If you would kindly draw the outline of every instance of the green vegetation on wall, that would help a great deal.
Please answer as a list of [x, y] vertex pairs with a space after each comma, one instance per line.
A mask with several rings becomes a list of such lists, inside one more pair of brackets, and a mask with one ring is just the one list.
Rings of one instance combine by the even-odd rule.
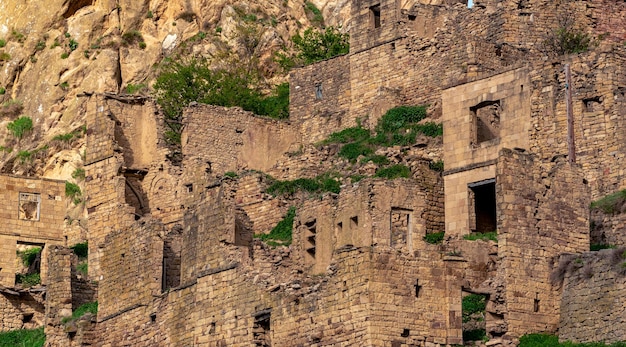
[[27, 329], [8, 331], [0, 333], [0, 347], [41, 347], [45, 344], [45, 340], [44, 327], [30, 330]]
[[598, 200], [591, 203], [591, 210], [600, 210], [606, 214], [617, 214], [622, 213], [622, 211], [626, 205], [626, 189], [608, 195]]
[[21, 139], [22, 137], [33, 129], [33, 123], [30, 117], [23, 116], [10, 123], [7, 126], [7, 128], [15, 138]]
[[312, 64], [316, 62], [332, 58], [341, 55], [349, 53], [349, 35], [341, 33], [337, 27], [329, 26], [322, 30], [309, 28], [304, 31], [302, 35], [298, 34], [292, 37], [295, 53], [291, 54], [284, 52], [277, 52], [275, 60], [286, 72], [295, 66], [304, 66]]
[[626, 342], [618, 342], [608, 345], [602, 342], [583, 343], [563, 342], [559, 342], [558, 336], [546, 334], [528, 334], [521, 337], [519, 347], [626, 347]]
[[327, 173], [311, 179], [307, 178], [301, 178], [294, 180], [281, 181], [275, 180], [266, 190], [266, 192], [274, 196], [283, 195], [292, 195], [299, 191], [305, 191], [311, 193], [331, 192], [339, 194], [340, 190], [340, 183], [336, 180], [336, 176], [329, 173]]
[[269, 234], [258, 234], [254, 236], [254, 237], [266, 242], [268, 244], [272, 246], [283, 245], [287, 246], [287, 245], [291, 244], [292, 240], [293, 223], [296, 215], [296, 208], [292, 206], [289, 209], [285, 217], [273, 228]]
[[257, 84], [257, 78], [243, 69], [225, 70], [211, 70], [206, 60], [193, 59], [186, 61], [166, 59], [154, 86], [157, 102], [163, 111], [168, 129], [166, 133], [166, 137], [170, 143], [180, 143], [182, 113], [184, 108], [193, 102], [229, 107], [238, 106], [247, 111], [279, 119], [288, 117], [289, 97], [289, 85], [285, 83], [277, 86], [271, 95], [263, 96]]
[[424, 241], [430, 244], [440, 244], [444, 241], [445, 232], [433, 232], [435, 233], [430, 233], [426, 234], [423, 238]]

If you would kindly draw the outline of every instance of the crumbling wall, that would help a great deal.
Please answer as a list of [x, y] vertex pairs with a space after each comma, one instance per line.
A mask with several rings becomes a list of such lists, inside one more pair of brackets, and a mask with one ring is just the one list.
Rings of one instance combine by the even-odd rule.
[[591, 213], [590, 234], [591, 244], [618, 246], [626, 246], [626, 235], [623, 231], [626, 230], [626, 214], [618, 211], [614, 214], [606, 214], [599, 210], [592, 210]]
[[589, 250], [589, 213], [590, 191], [580, 167], [562, 160], [551, 162], [544, 162], [534, 155], [503, 148], [498, 159], [496, 181], [498, 232], [498, 254], [500, 258], [500, 271], [504, 278], [506, 298], [506, 312], [504, 316], [508, 325], [508, 335], [515, 337], [534, 332], [555, 332], [559, 325], [560, 312], [559, 307], [560, 289], [552, 285], [550, 276], [556, 257], [563, 252], [577, 253]]
[[266, 170], [272, 166], [282, 157], [285, 152], [298, 150], [298, 140], [296, 128], [288, 122], [276, 120], [270, 118], [256, 116], [252, 113], [244, 111], [238, 108], [227, 108], [209, 105], [196, 105], [185, 110], [185, 126], [182, 138], [183, 154], [187, 161], [195, 157], [205, 163], [209, 163], [211, 172], [218, 174], [222, 174], [228, 171], [238, 171], [247, 169]]
[[623, 188], [626, 184], [623, 167], [626, 142], [626, 125], [622, 116], [626, 109], [626, 97], [624, 97], [626, 74], [624, 67], [626, 62], [626, 49], [620, 45], [607, 50], [587, 52], [576, 56], [569, 56], [561, 62], [550, 63], [538, 68], [530, 75], [533, 81], [531, 101], [531, 125], [533, 130], [530, 135], [531, 151], [548, 160], [556, 155], [564, 155], [568, 153], [567, 140], [567, 123], [564, 64], [570, 64], [572, 78], [572, 91], [576, 161], [582, 165], [592, 190], [592, 196], [594, 200]]
[[558, 269], [554, 270], [555, 280], [562, 281], [562, 295], [560, 304], [561, 316], [559, 324], [559, 339], [563, 341], [582, 342], [603, 341], [607, 344], [626, 340], [626, 323], [621, 319], [626, 313], [626, 274], [623, 267], [626, 262], [625, 249], [603, 250], [599, 252], [589, 252], [579, 255], [562, 255]]

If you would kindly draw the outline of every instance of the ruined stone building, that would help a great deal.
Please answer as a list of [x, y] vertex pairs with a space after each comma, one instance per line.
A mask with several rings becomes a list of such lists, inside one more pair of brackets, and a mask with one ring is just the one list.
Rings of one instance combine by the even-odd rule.
[[[475, 1], [472, 9], [463, 1], [352, 0], [349, 54], [293, 70], [290, 75], [290, 120], [265, 119], [240, 109], [195, 104], [185, 110], [180, 165], [174, 165], [163, 138], [157, 109], [150, 98], [107, 94], [85, 94], [87, 126], [86, 182], [90, 283], [76, 278], [75, 263], [61, 232], [60, 183], [1, 177], [0, 185], [6, 186], [4, 225], [21, 231], [3, 230], [0, 237], [10, 243], [44, 244], [46, 297], [32, 313], [44, 316], [49, 346], [445, 346], [463, 344], [462, 297], [470, 293], [486, 297], [485, 330], [492, 346], [514, 346], [521, 335], [538, 332], [558, 333], [561, 339], [577, 341], [626, 341], [623, 299], [626, 289], [619, 265], [623, 260], [614, 251], [590, 252], [590, 202], [626, 186], [626, 51], [625, 2], [606, 0], [563, 1], [533, 0]], [[359, 125], [372, 130], [387, 110], [400, 105], [429, 105], [429, 118], [444, 125], [442, 152], [415, 145], [385, 152], [411, 167], [411, 178], [388, 179], [368, 177], [357, 182], [342, 180], [340, 193], [275, 197], [265, 192], [271, 177], [282, 180], [319, 176], [339, 163], [331, 148], [318, 145], [335, 131]], [[587, 52], [569, 56], [554, 52], [547, 42], [566, 20], [574, 20], [586, 33], [604, 38]], [[294, 206], [292, 244], [275, 247], [259, 240], [290, 213]], [[61, 321], [68, 312], [97, 295], [98, 316], [69, 330]], [[568, 154], [566, 88], [573, 90], [575, 161]], [[3, 287], [13, 287], [15, 251], [4, 247], [0, 275]], [[608, 218], [604, 237], [616, 245], [625, 245], [622, 220]], [[24, 308], [8, 311], [11, 294], [1, 291], [3, 323], [28, 311]], [[467, 240], [467, 234], [497, 231], [498, 242]], [[424, 236], [444, 231], [442, 244], [427, 243]], [[444, 159], [443, 173], [430, 168], [435, 159]], [[572, 84], [565, 85], [564, 65], [571, 67]], [[49, 228], [42, 230], [36, 222], [49, 217]], [[36, 213], [24, 204], [37, 203]]]

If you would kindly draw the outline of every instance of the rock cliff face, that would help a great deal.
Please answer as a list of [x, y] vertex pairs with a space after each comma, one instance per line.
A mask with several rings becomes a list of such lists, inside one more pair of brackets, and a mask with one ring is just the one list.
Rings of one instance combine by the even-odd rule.
[[[306, 3], [302, 0], [265, 1], [203, 0], [140, 0], [42, 0], [38, 1], [3, 1], [0, 5], [0, 63], [0, 146], [0, 165], [3, 173], [33, 175], [67, 180], [76, 167], [80, 167], [84, 158], [84, 142], [79, 131], [84, 124], [85, 105], [81, 93], [126, 93], [135, 86], [143, 94], [150, 94], [149, 87], [155, 75], [155, 69], [164, 57], [175, 54], [206, 56], [215, 64], [254, 59], [267, 83], [276, 83], [284, 79], [284, 75], [273, 61], [275, 51], [290, 45], [290, 37], [309, 26], [321, 24], [310, 8], [311, 3], [323, 12], [327, 25], [340, 25], [348, 29], [349, 1], [319, 0]], [[21, 116], [27, 116], [33, 119], [33, 130], [17, 140], [7, 129], [8, 123]], [[75, 136], [68, 140], [66, 135], [73, 132]]]

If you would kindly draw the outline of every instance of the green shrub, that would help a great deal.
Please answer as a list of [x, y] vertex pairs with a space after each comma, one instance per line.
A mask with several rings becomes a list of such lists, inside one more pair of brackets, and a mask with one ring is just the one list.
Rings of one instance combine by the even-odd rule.
[[11, 153], [13, 150], [14, 149], [10, 147], [0, 146], [0, 152], [2, 152]]
[[11, 34], [10, 38], [20, 43], [22, 43], [25, 41], [26, 37], [24, 34], [16, 30], [13, 30]]
[[334, 175], [327, 173], [312, 179], [306, 178], [301, 178], [289, 181], [276, 181], [269, 186], [266, 190], [266, 192], [274, 196], [283, 195], [292, 195], [299, 191], [305, 191], [311, 193], [327, 192], [338, 193], [340, 192], [340, 183], [336, 180]]
[[427, 122], [423, 124], [419, 124], [414, 127], [415, 130], [427, 136], [434, 137], [442, 136], [443, 134], [443, 126], [441, 123]]
[[376, 172], [375, 177], [380, 177], [390, 179], [401, 178], [407, 178], [411, 177], [411, 169], [404, 165], [398, 164], [383, 168], [379, 168]]
[[318, 30], [311, 28], [306, 29], [302, 35], [298, 34], [292, 37], [296, 54], [293, 56], [282, 54], [285, 59], [294, 61], [292, 65], [309, 65], [318, 61], [329, 59], [341, 55], [349, 53], [349, 34], [342, 34], [336, 27], [330, 26], [322, 30]]
[[153, 16], [153, 12], [149, 10], [146, 15], [146, 18], [151, 19], [152, 19], [154, 15]]
[[76, 40], [72, 39], [70, 39], [68, 45], [71, 51], [75, 51], [78, 47], [78, 42]]
[[33, 129], [33, 123], [31, 117], [23, 116], [10, 123], [7, 126], [7, 128], [12, 134], [15, 138], [21, 139], [22, 137]]
[[73, 132], [65, 134], [57, 135], [51, 140], [56, 141], [65, 142], [69, 142], [74, 138], [74, 134]]
[[33, 153], [27, 150], [20, 150], [17, 155], [16, 157], [22, 164], [26, 162], [27, 161], [31, 160], [32, 155]]
[[327, 139], [322, 142], [322, 144], [339, 143], [360, 142], [369, 139], [370, 135], [370, 131], [359, 126], [357, 127], [347, 128], [338, 132], [332, 133]]
[[312, 15], [312, 19], [310, 20], [314, 23], [317, 23], [318, 25], [322, 25], [324, 24], [324, 20], [322, 12], [311, 2], [307, 1], [306, 3], [305, 1], [305, 7], [306, 11], [311, 13]]
[[98, 309], [98, 303], [96, 300], [95, 302], [91, 302], [83, 304], [77, 308], [72, 313], [71, 317], [66, 317], [62, 319], [62, 323], [66, 323], [71, 321], [75, 321], [79, 319], [85, 315], [85, 314], [90, 313], [94, 315], [97, 315]]
[[9, 61], [11, 59], [11, 55], [5, 52], [0, 52], [0, 61]]
[[384, 115], [378, 123], [376, 128], [377, 132], [393, 133], [407, 126], [411, 123], [417, 123], [426, 117], [426, 106], [400, 106], [391, 109]]
[[229, 171], [224, 173], [224, 176], [234, 178], [238, 177], [237, 173], [232, 171]]
[[361, 161], [361, 163], [367, 163], [371, 161], [373, 163], [380, 166], [384, 165], [388, 165], [390, 162], [388, 158], [384, 155], [371, 155], [364, 157]]
[[6, 89], [4, 87], [0, 87], [0, 95], [4, 95], [6, 93]]
[[2, 48], [6, 46], [6, 40], [2, 39], [0, 39], [0, 48]]
[[82, 242], [84, 243], [79, 243], [72, 246], [69, 248], [80, 258], [86, 258], [88, 255], [88, 243], [86, 242]]
[[473, 232], [462, 237], [466, 240], [485, 240], [485, 241], [489, 240], [497, 242], [497, 233], [498, 232], [495, 231], [491, 232], [484, 232], [486, 233], [478, 232]]
[[463, 341], [481, 341], [487, 339], [486, 330], [484, 329], [475, 329], [473, 330], [463, 330], [462, 334], [463, 338]]
[[193, 101], [208, 104], [228, 107], [237, 106], [260, 115], [265, 115], [277, 118], [288, 118], [289, 84], [280, 84], [270, 96], [264, 97], [259, 89], [250, 87], [257, 78], [243, 69], [237, 69], [233, 71], [221, 70], [210, 70], [206, 61], [193, 59], [186, 62], [181, 62], [168, 59], [163, 65], [154, 85], [156, 100], [165, 115], [165, 122], [168, 127], [166, 137], [172, 143], [178, 143], [180, 138], [182, 110]]
[[604, 249], [615, 249], [616, 247], [615, 245], [605, 244], [590, 244], [590, 251], [598, 251]]
[[36, 51], [41, 51], [45, 49], [46, 45], [44, 41], [38, 41], [35, 47]]
[[85, 169], [81, 168], [77, 168], [72, 172], [71, 177], [77, 180], [84, 180], [85, 178], [86, 172], [85, 174]]
[[361, 175], [350, 175], [351, 183], [356, 183], [365, 178], [367, 176]]
[[79, 204], [82, 200], [82, 193], [80, 187], [76, 184], [66, 181], [65, 186], [65, 193], [66, 197], [70, 198], [74, 204]]
[[140, 84], [128, 84], [126, 88], [126, 92], [129, 94], [134, 94], [146, 88], [146, 84], [142, 84], [144, 83]]
[[38, 255], [41, 253], [42, 249], [41, 247], [32, 247], [34, 248], [29, 248], [23, 251], [19, 251], [17, 252], [22, 261], [22, 262], [25, 267], [29, 267], [30, 265], [34, 263]]
[[16, 277], [16, 283], [20, 284], [24, 287], [26, 288], [31, 287], [37, 285], [41, 283], [41, 278], [39, 273], [34, 273], [30, 274], [17, 274]]
[[463, 322], [470, 322], [472, 314], [480, 313], [484, 313], [486, 306], [486, 299], [484, 295], [474, 294], [470, 294], [463, 297], [462, 302], [462, 316]]
[[426, 234], [423, 238], [424, 241], [430, 244], [439, 244], [443, 242], [445, 234], [445, 232], [437, 232], [433, 233], [430, 233]]
[[370, 146], [362, 142], [355, 142], [353, 143], [349, 143], [342, 146], [338, 154], [339, 156], [347, 159], [355, 163], [357, 158], [362, 155], [366, 156], [372, 154], [374, 151]]
[[137, 30], [132, 30], [122, 34], [122, 44], [125, 46], [129, 46], [135, 44], [139, 44], [144, 41], [142, 34]]
[[625, 189], [606, 196], [598, 200], [591, 203], [591, 210], [602, 210], [606, 214], [616, 214], [621, 213], [621, 208], [626, 202], [626, 189]]
[[444, 162], [441, 160], [437, 160], [439, 161], [432, 161], [429, 163], [429, 167], [430, 169], [435, 171], [442, 172], [444, 171]]
[[41, 347], [45, 344], [45, 339], [44, 326], [39, 328], [30, 330], [25, 329], [19, 330], [8, 331], [0, 333], [0, 347]]
[[69, 53], [65, 52], [63, 52], [60, 57], [62, 58], [60, 59], [67, 59], [69, 57]]
[[285, 245], [289, 245], [292, 240], [293, 223], [296, 213], [296, 207], [290, 207], [285, 217], [273, 228], [269, 234], [258, 234], [254, 237], [266, 241], [280, 241], [280, 244]]

